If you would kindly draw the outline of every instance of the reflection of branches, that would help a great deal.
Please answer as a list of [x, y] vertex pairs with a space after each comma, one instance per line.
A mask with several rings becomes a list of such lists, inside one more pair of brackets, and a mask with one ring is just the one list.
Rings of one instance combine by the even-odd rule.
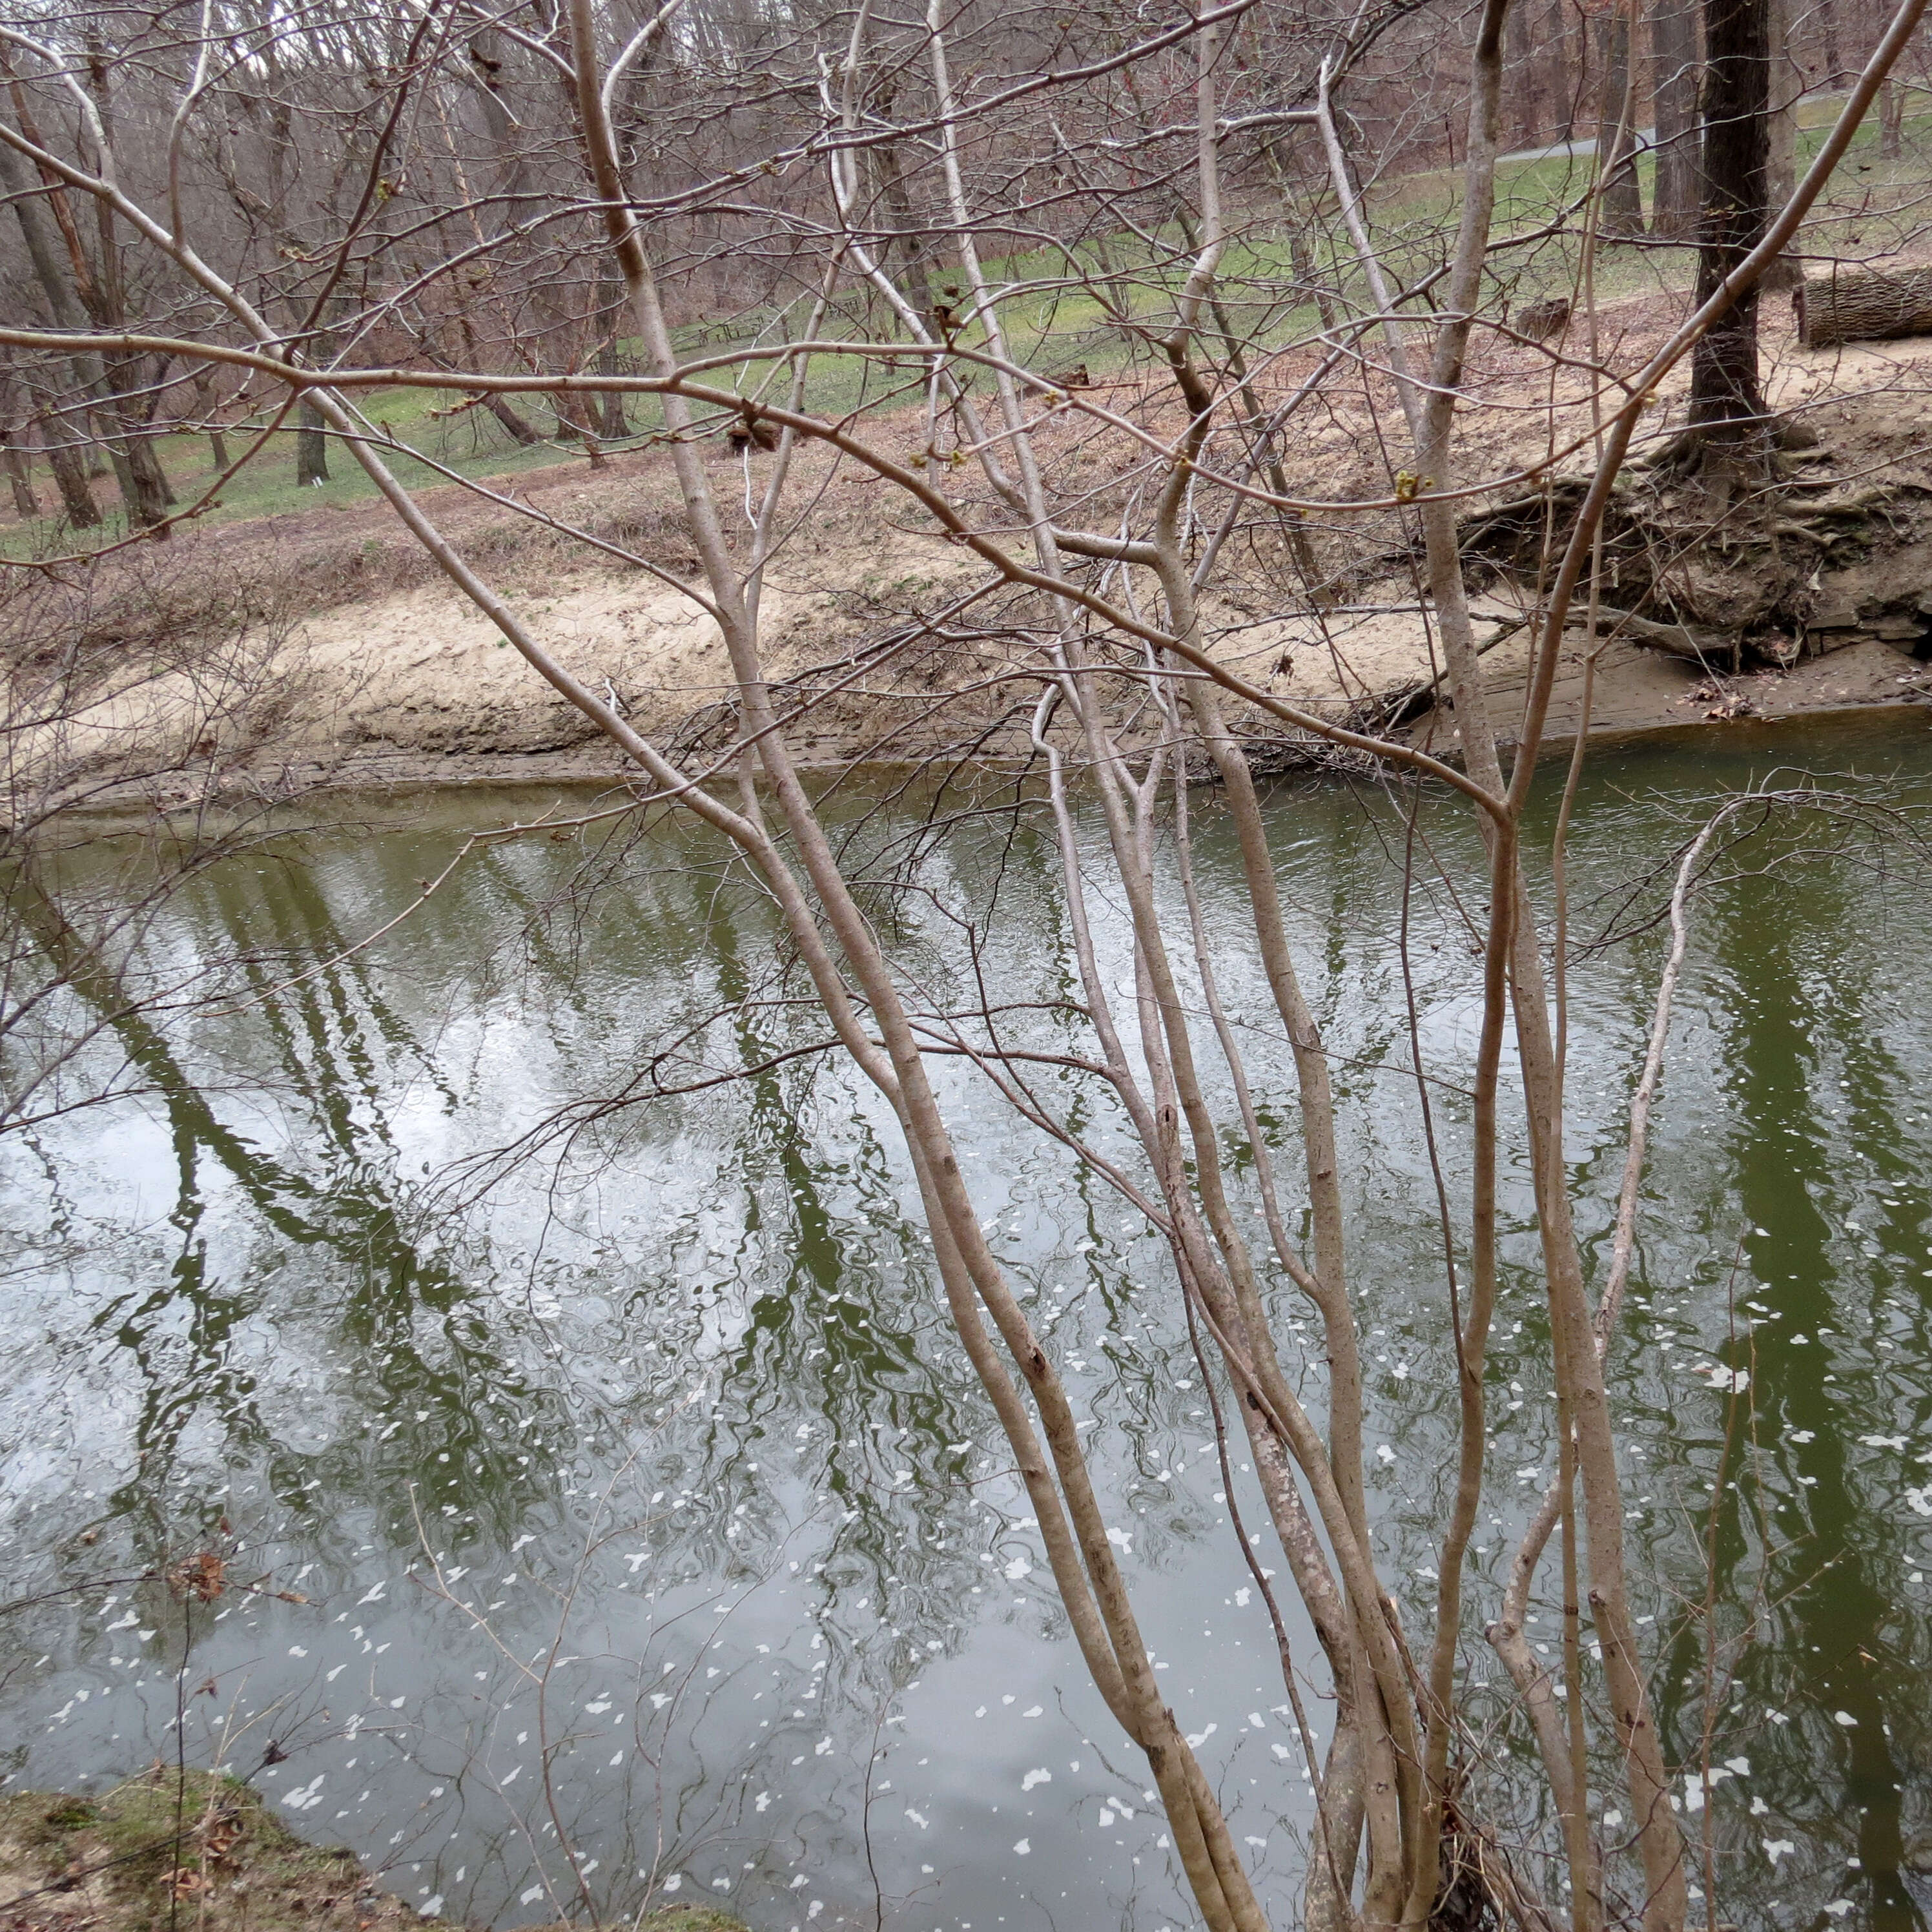
[[[786, 1280], [716, 1340], [726, 1290], [677, 1271], [661, 1318], [724, 1358], [734, 1388], [764, 1354], [865, 1364], [894, 1425], [940, 1436], [958, 1396], [920, 1353], [946, 1322], [1005, 1442], [1078, 1648], [1099, 1696], [1142, 1755], [1208, 1932], [1266, 1932], [1222, 1791], [1161, 1690], [1059, 1340], [974, 1191], [980, 1100], [1074, 1176], [1081, 1218], [1152, 1238], [1214, 1390], [1217, 1442], [1237, 1420], [1335, 1707], [1302, 1914], [1313, 1932], [1541, 1910], [1490, 1852], [1502, 1842], [1467, 1814], [1480, 1740], [1466, 1716], [1470, 1550], [1490, 1468], [1486, 1384], [1514, 1160], [1534, 1213], [1521, 1217], [1546, 1300], [1563, 1533], [1568, 1728], [1534, 1709], [1580, 1932], [1640, 1895], [1646, 1932], [1682, 1932], [1683, 1839], [1631, 1607], [1615, 1414], [1604, 1373], [1695, 866], [1678, 873], [1665, 994], [1634, 1108], [1609, 1287], [1593, 1308], [1576, 1231], [1578, 1184], [1564, 1148], [1563, 987], [1553, 1033], [1537, 892], [1552, 876], [1525, 834], [1570, 604], [1598, 602], [1599, 536], [1647, 405], [1815, 204], [1924, 2], [1901, 0], [1814, 166], [1725, 286], [1628, 350], [1549, 351], [1534, 392], [1484, 393], [1538, 364], [1494, 298], [1543, 241], [1575, 242], [1566, 188], [1521, 233], [1498, 232], [1498, 172], [1508, 20], [1490, 0], [1456, 60], [1460, 180], [1412, 225], [1377, 208], [1441, 51], [1407, 0], [1355, 16], [1280, 15], [1243, 0], [1123, 36], [1070, 20], [1043, 44], [1038, 24], [948, 11], [765, 20], [757, 49], [703, 0], [674, 33], [630, 38], [593, 0], [533, 26], [514, 8], [461, 35], [417, 22], [380, 73], [298, 6], [272, 50], [358, 132], [314, 203], [275, 190], [274, 257], [202, 241], [176, 171], [161, 184], [124, 164], [59, 11], [5, 32], [63, 137], [0, 126], [63, 209], [73, 196], [135, 239], [158, 288], [138, 315], [0, 333], [23, 358], [166, 356], [226, 367], [286, 411], [297, 403], [503, 644], [639, 775], [596, 861], [574, 883], [583, 904], [620, 882], [648, 824], [688, 814], [697, 856], [674, 894], [642, 895], [676, 952], [650, 1045], [533, 1127], [454, 1171], [446, 1200], [555, 1155], [532, 1269], [577, 1208], [566, 1164], [608, 1124], [740, 1084], [750, 1097], [739, 1186], [748, 1245], [766, 1226], [760, 1184], [784, 1184]], [[1430, 1628], [1412, 1647], [1388, 1592], [1386, 1540], [1370, 1508], [1363, 1337], [1375, 1288], [1333, 1045], [1280, 878], [1293, 814], [1266, 808], [1259, 769], [1269, 740], [1430, 781], [1460, 832], [1438, 845], [1414, 826], [1401, 844], [1402, 1011], [1442, 1232], [1452, 1412]], [[370, 400], [410, 385], [508, 399], [544, 391], [598, 462], [598, 430], [657, 412], [688, 553], [662, 560], [578, 520], [545, 532], [688, 590], [692, 620], [726, 667], [682, 732], [647, 729], [614, 683], [572, 667], [400, 470]], [[326, 902], [293, 882], [272, 909], [280, 956], [242, 951], [270, 1051], [312, 1117], [327, 1182], [274, 1224], [338, 1242], [346, 1227], [388, 1270], [351, 1295], [351, 1324], [402, 1330], [420, 1306], [454, 1327], [466, 1291], [442, 1258], [424, 1261], [402, 1228], [381, 1053], [415, 1057]], [[835, 485], [867, 484], [874, 541], [905, 538], [938, 560], [844, 656], [812, 646], [788, 677], [773, 663], [776, 562], [807, 548]], [[1520, 742], [1474, 634], [1459, 506], [1588, 453], [1566, 530], [1540, 500]], [[1261, 128], [1318, 128], [1351, 264], [1317, 277], [1318, 328], [1253, 204]], [[1329, 592], [1354, 575], [1369, 608], [1418, 620], [1426, 688], [1453, 699], [1456, 754], [1387, 728], [1339, 643]], [[906, 751], [922, 782], [1010, 758], [970, 836], [815, 785], [805, 735], [849, 721], [846, 749]], [[1455, 1078], [1424, 1070], [1423, 1004], [1408, 954], [1413, 875], [1433, 866], [1469, 942], [1442, 979], [1444, 1008], [1462, 1004]], [[877, 1235], [830, 1212], [808, 1120], [834, 1043], [865, 1084], [855, 1183]], [[512, 857], [500, 890], [532, 955], [558, 983], [589, 950], [570, 887], [548, 896]], [[184, 153], [203, 93], [143, 44], [112, 63], [152, 114], [171, 109], [170, 154]], [[765, 263], [770, 299], [742, 340], [692, 340], [735, 250]], [[460, 190], [423, 206], [382, 170], [393, 143], [451, 180], [412, 143], [416, 104], [434, 106]], [[448, 1440], [483, 1466], [474, 1384], [496, 1364], [455, 1337], [440, 1382]], [[574, 1558], [547, 1661], [533, 1674], [551, 1823], [562, 1840], [549, 1676], [590, 1575], [592, 1545]], [[1198, 888], [1210, 834], [1190, 787], [1218, 788], [1236, 918], [1224, 933]], [[1583, 1834], [1600, 1765], [1628, 1802], [1633, 1850], [1594, 1863]], [[860, 1450], [828, 1490], [878, 1553], [886, 1511]], [[1057, 908], [1053, 956], [1004, 956], [1009, 904], [1036, 894]], [[1459, 1204], [1433, 1109], [1466, 1110], [1468, 1198]], [[1317, 645], [1334, 670], [1334, 697], [1293, 684], [1284, 639]], [[1067, 344], [1039, 310], [1088, 305], [1085, 364], [1052, 366]], [[853, 1292], [866, 1240], [896, 1242], [870, 1311]], [[1292, 154], [1282, 178], [1314, 224], [1324, 190]], [[880, 1418], [826, 1396], [833, 1424], [864, 1444]], [[461, 155], [466, 110], [494, 184], [478, 195]], [[1594, 287], [1594, 196], [1586, 196], [1581, 273]], [[394, 340], [430, 341], [421, 369], [384, 360]], [[184, 1235], [200, 1142], [183, 1136]]]

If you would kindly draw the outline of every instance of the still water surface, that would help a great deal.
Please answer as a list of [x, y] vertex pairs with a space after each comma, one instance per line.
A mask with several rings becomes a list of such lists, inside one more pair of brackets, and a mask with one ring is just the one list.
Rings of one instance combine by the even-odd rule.
[[[167, 1034], [123, 1025], [98, 1072], [128, 1057], [155, 1092], [4, 1150], [0, 1552], [13, 1594], [87, 1583], [0, 1623], [0, 1769], [16, 1786], [95, 1788], [186, 1750], [255, 1776], [310, 1835], [343, 1842], [426, 1912], [508, 1928], [674, 1897], [724, 1904], [771, 1932], [885, 1922], [920, 1932], [1187, 1922], [1157, 1809], [1132, 1752], [1088, 1687], [1000, 1444], [948, 1335], [886, 1111], [781, 982], [767, 914], [702, 840], [602, 833], [498, 845], [470, 859], [396, 934], [302, 976], [419, 896], [467, 834], [551, 801], [462, 794], [380, 826], [344, 826], [236, 863], [203, 882], [154, 943], [180, 961], [246, 954], [252, 995]], [[1932, 898], [1902, 847], [1879, 856], [1827, 822], [1760, 842], [1700, 902], [1615, 1366], [1640, 1601], [1672, 1760], [1695, 1762], [1708, 1702], [1712, 1761], [1732, 1768], [1690, 1826], [1711, 1827], [1724, 1916], [1744, 1925], [1918, 1927], [1932, 1913]], [[956, 1063], [939, 1070], [982, 1213], [1094, 1420], [1100, 1476], [1161, 1675], [1246, 1840], [1278, 1923], [1293, 1924], [1305, 1789], [1263, 1609], [1230, 1529], [1198, 1371], [1160, 1246]], [[1453, 1418], [1430, 1184], [1402, 1023], [1399, 810], [1336, 784], [1282, 788], [1271, 806], [1306, 982], [1336, 1057], [1354, 1278], [1372, 1371], [1370, 1474], [1387, 1573], [1424, 1628]], [[1585, 783], [1574, 848], [1576, 931], [1588, 937], [1714, 802], [1776, 766], [1884, 778], [1889, 796], [1932, 804], [1932, 750], [1916, 721], [1604, 752]], [[990, 921], [980, 968], [998, 1000], [1049, 1001], [1072, 973], [1049, 853], [999, 820], [962, 819], [927, 842], [924, 898], [890, 906], [896, 945], [940, 998], [968, 988], [958, 934], [935, 909], [970, 905]], [[1521, 1731], [1482, 1638], [1518, 1521], [1550, 1466], [1535, 1241], [1519, 1168], [1490, 1388], [1496, 1431], [1469, 1667], [1502, 1687], [1472, 1707], [1498, 1727], [1498, 1794]], [[1579, 958], [1571, 999], [1569, 1152], [1594, 1266], [1622, 1154], [1622, 1107], [1640, 1064], [1660, 944], [1654, 929]], [[1423, 1040], [1453, 1166], [1476, 977], [1450, 896], [1419, 889], [1411, 908]], [[1292, 1146], [1292, 1094], [1246, 944], [1231, 851], [1210, 802], [1202, 880], [1266, 1123]], [[116, 1581], [207, 1545], [262, 1593], [177, 1604], [155, 1584]], [[713, 1018], [658, 1070], [688, 1084], [700, 1066], [742, 1077], [673, 1100], [646, 1100], [652, 1054]], [[1104, 1099], [1072, 1074], [1046, 1083], [1103, 1145], [1120, 1142]], [[1445, 806], [1429, 820], [1434, 850], [1480, 896], [1466, 826]], [[1698, 1616], [1709, 1552], [1726, 1601], [1713, 1650]], [[1016, 1011], [1014, 1036], [1064, 1048], [1064, 1023]], [[1101, 922], [1115, 980], [1131, 986], [1118, 920]], [[615, 1114], [566, 1116], [573, 1102], [630, 1090]], [[515, 1164], [486, 1157], [557, 1121]]]

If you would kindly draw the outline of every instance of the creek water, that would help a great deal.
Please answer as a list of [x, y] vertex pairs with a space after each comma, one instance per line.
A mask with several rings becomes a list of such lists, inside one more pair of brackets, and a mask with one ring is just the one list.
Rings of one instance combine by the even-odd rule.
[[[237, 991], [220, 1012], [151, 1028], [122, 1015], [83, 1048], [83, 1080], [117, 1078], [134, 1095], [51, 1120], [4, 1149], [0, 1767], [12, 1787], [94, 1790], [158, 1758], [226, 1763], [424, 1911], [494, 1926], [710, 1902], [772, 1930], [1160, 1928], [1190, 1922], [1148, 1775], [1088, 1682], [987, 1404], [964, 1369], [939, 1300], [902, 1146], [878, 1098], [822, 1042], [766, 908], [704, 838], [607, 824], [476, 850], [424, 900], [431, 878], [478, 829], [556, 802], [467, 791], [334, 822], [225, 864], [172, 902], [144, 943], [167, 966], [226, 961]], [[1568, 1156], [1589, 1263], [1600, 1275], [1675, 854], [1714, 802], [1772, 774], [1904, 809], [1889, 828], [1825, 809], [1784, 818], [1726, 855], [1696, 902], [1612, 1376], [1638, 1601], [1701, 1897], [1708, 1838], [1721, 1915], [1740, 1925], [1919, 1927], [1932, 1910], [1932, 1020], [1926, 868], [1910, 816], [1932, 802], [1932, 747], [1917, 717], [1609, 748], [1592, 755], [1572, 855]], [[1278, 1926], [1294, 1924], [1307, 1788], [1270, 1624], [1229, 1520], [1227, 1485], [1171, 1270], [1160, 1242], [1092, 1173], [1017, 1120], [957, 1059], [934, 1063], [982, 1214], [1088, 1418], [1108, 1520], [1164, 1688], [1226, 1802]], [[1454, 1396], [1432, 1184], [1411, 1072], [1400, 946], [1403, 803], [1371, 788], [1295, 782], [1270, 800], [1299, 958], [1334, 1060], [1352, 1257], [1370, 1374], [1369, 1482], [1389, 1586], [1426, 1628]], [[1003, 1036], [1048, 1052], [1080, 1052], [1052, 854], [1032, 823], [913, 799], [845, 813], [884, 868], [916, 861], [922, 890], [877, 894], [875, 913], [934, 1005], [1004, 1010]], [[1480, 1634], [1554, 1453], [1536, 1237], [1520, 1160], [1505, 1174], [1504, 1286], [1488, 1372], [1495, 1444], [1476, 1549], [1466, 1665], [1478, 1784], [1509, 1839], [1540, 1814], [1507, 1680]], [[1420, 1040], [1456, 1198], [1479, 964], [1462, 911], [1483, 890], [1467, 818], [1451, 803], [1424, 813], [1408, 916]], [[1264, 1130], [1294, 1174], [1294, 1106], [1212, 794], [1198, 794], [1200, 878], [1230, 1010], [1252, 1057]], [[1115, 1110], [1078, 1068], [1040, 1063], [1041, 1097], [1103, 1149], [1129, 1157]], [[216, 1599], [129, 1580], [206, 1549], [224, 1556]], [[1096, 900], [1106, 972], [1131, 992], [1118, 909]], [[1317, 1340], [1291, 1290], [1276, 1290], [1291, 1370]], [[1232, 1493], [1251, 1532], [1266, 1521], [1234, 1448]], [[1553, 1564], [1530, 1628], [1558, 1647]]]

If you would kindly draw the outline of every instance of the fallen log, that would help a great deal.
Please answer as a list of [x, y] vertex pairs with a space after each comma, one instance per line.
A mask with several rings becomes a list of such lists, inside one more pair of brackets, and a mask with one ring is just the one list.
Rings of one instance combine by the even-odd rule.
[[1792, 293], [1799, 337], [1804, 346], [1814, 348], [1851, 341], [1888, 339], [1932, 333], [1932, 268], [1892, 271], [1837, 269], [1806, 279]]
[[[1699, 633], [1682, 624], [1660, 622], [1600, 604], [1598, 607], [1598, 634], [1627, 638], [1634, 644], [1695, 664], [1708, 673], [1726, 663], [1733, 674], [1738, 669], [1741, 648], [1738, 639], [1713, 633]], [[1588, 629], [1587, 612], [1573, 610], [1566, 622], [1566, 628]]]

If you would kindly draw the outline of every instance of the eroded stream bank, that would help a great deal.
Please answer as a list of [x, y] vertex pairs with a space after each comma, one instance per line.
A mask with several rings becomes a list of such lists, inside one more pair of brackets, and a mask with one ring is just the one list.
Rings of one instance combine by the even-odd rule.
[[[20, 713], [50, 722], [16, 735], [4, 780], [16, 822], [80, 793], [182, 805], [215, 792], [608, 780], [629, 774], [588, 719], [531, 670], [375, 501], [182, 533], [74, 575], [22, 573], [0, 617]], [[1786, 440], [1772, 485], [1723, 502], [1637, 454], [1612, 500], [1598, 587], [1605, 632], [1570, 632], [1551, 722], [1558, 742], [1577, 728], [1583, 655], [1600, 652], [1590, 720], [1605, 734], [1925, 701], [1932, 620], [1932, 339], [1806, 350], [1778, 326], [1764, 341], [1766, 393]], [[760, 648], [795, 755], [823, 769], [859, 760], [1022, 761], [1046, 662], [1028, 598], [901, 506], [889, 482], [816, 445], [796, 458], [811, 506], [764, 569]], [[640, 730], [700, 765], [729, 749], [732, 676], [718, 630], [685, 590], [697, 567], [664, 452], [615, 458], [596, 475], [560, 464], [481, 501], [456, 488], [428, 493], [427, 507], [557, 662]], [[1358, 402], [1292, 440], [1292, 484], [1337, 508], [1303, 518], [1292, 544], [1268, 518], [1243, 527], [1202, 595], [1204, 646], [1244, 679], [1300, 706], [1363, 727], [1401, 719], [1453, 749], [1453, 718], [1420, 718], [1442, 668], [1413, 514], [1387, 503], [1388, 469]], [[1480, 351], [1472, 378], [1497, 410], [1479, 437], [1482, 463], [1517, 479], [1470, 501], [1460, 524], [1480, 638], [1490, 640], [1501, 729], [1519, 703], [1527, 643], [1522, 626], [1582, 487], [1574, 460], [1551, 465], [1550, 450], [1588, 432], [1588, 410], [1574, 397], [1551, 416], [1540, 355], [1502, 340]], [[1035, 432], [1102, 523], [1125, 510], [1126, 482], [1074, 448], [1070, 423], [1049, 418]], [[1605, 323], [1630, 353], [1662, 340], [1676, 300], [1623, 304]], [[1306, 760], [1319, 746], [1236, 706], [1234, 722], [1275, 764]], [[1136, 644], [1101, 692], [1132, 742], [1145, 699]], [[723, 500], [736, 500], [741, 466], [720, 443], [707, 452]], [[964, 506], [1006, 524], [970, 470], [955, 480]], [[1105, 388], [1110, 407], [1147, 404], [1138, 377]], [[1682, 405], [1681, 371], [1667, 383], [1657, 436]], [[1158, 588], [1144, 571], [1135, 594], [1153, 610]]]

